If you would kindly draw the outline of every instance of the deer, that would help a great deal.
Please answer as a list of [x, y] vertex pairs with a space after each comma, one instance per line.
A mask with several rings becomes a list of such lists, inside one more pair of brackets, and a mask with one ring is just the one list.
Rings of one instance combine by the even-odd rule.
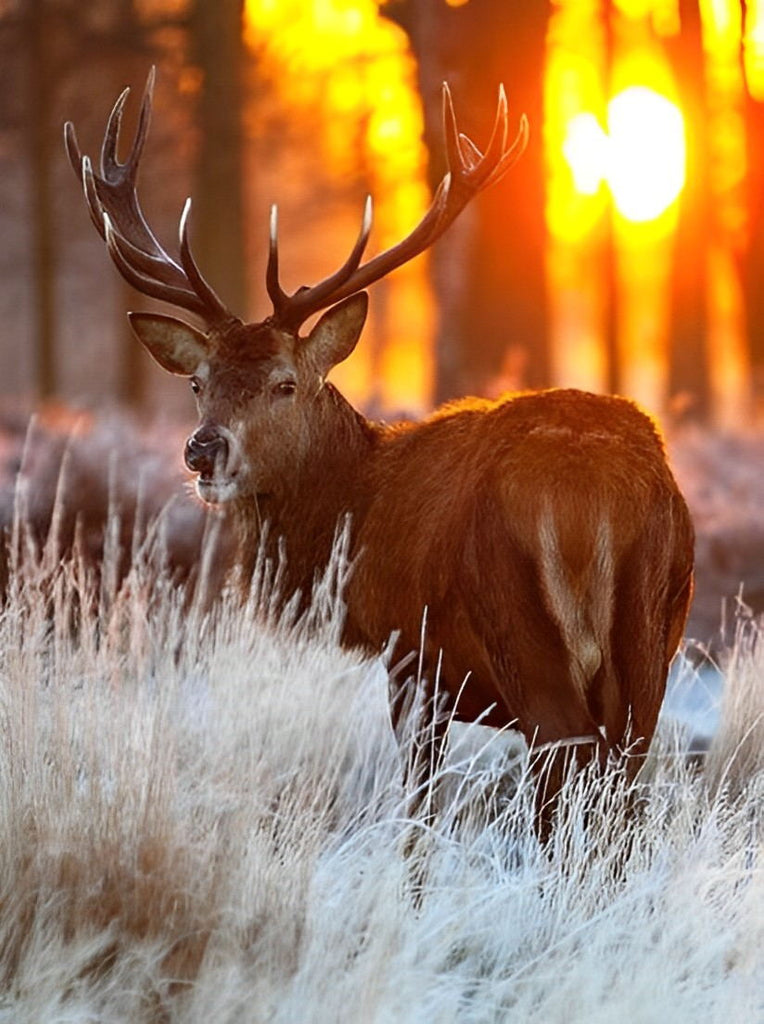
[[[529, 128], [524, 115], [510, 140], [507, 100], [500, 86], [493, 129], [484, 152], [459, 129], [449, 88], [443, 86], [443, 127], [448, 168], [422, 220], [399, 243], [363, 262], [372, 224], [371, 197], [367, 198], [357, 239], [343, 265], [320, 282], [288, 294], [280, 284], [276, 205], [271, 208], [266, 287], [273, 311], [261, 321], [246, 322], [232, 312], [201, 273], [189, 243], [190, 198], [179, 220], [179, 258], [173, 258], [152, 233], [139, 204], [135, 180], [151, 117], [154, 69], [147, 80], [132, 148], [123, 163], [116, 157], [127, 88], [119, 96], [107, 121], [98, 173], [80, 149], [72, 123], [65, 124], [65, 146], [96, 226], [120, 275], [138, 291], [182, 311], [184, 318], [157, 312], [129, 312], [129, 321], [138, 339], [163, 369], [191, 381], [200, 422], [185, 444], [184, 458], [202, 502], [226, 510], [238, 538], [237, 561], [247, 575], [263, 542], [286, 553], [284, 595], [309, 594], [314, 577], [328, 564], [339, 523], [348, 522], [352, 572], [346, 586], [343, 644], [379, 653], [394, 635], [399, 655], [417, 651], [462, 720], [521, 730], [529, 744], [547, 752], [539, 770], [538, 820], [548, 833], [551, 810], [574, 750], [576, 767], [616, 756], [633, 778], [653, 736], [671, 662], [682, 637], [693, 588], [693, 525], [670, 468], [663, 439], [653, 419], [626, 398], [559, 387], [490, 399], [466, 398], [447, 404], [422, 420], [389, 424], [369, 420], [343, 397], [327, 376], [355, 350], [367, 316], [369, 286], [431, 247], [473, 198], [503, 177], [525, 149]], [[321, 314], [304, 336], [303, 324]]]

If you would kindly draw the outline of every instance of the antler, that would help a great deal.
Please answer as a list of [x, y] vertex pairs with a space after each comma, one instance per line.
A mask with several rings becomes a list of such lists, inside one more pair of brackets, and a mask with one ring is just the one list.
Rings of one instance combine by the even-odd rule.
[[101, 150], [100, 174], [94, 173], [90, 158], [82, 155], [72, 122], [65, 123], [65, 143], [70, 162], [83, 186], [89, 211], [94, 224], [106, 242], [110, 255], [123, 277], [133, 286], [145, 294], [173, 304], [197, 315], [210, 326], [236, 319], [202, 275], [192, 255], [188, 238], [188, 225], [191, 201], [186, 201], [180, 221], [180, 265], [164, 250], [149, 227], [141, 210], [135, 187], [139, 163], [149, 128], [155, 72], [152, 67], [146, 82], [137, 130], [129, 155], [123, 164], [117, 160], [117, 149], [123, 111], [130, 89], [126, 87], [117, 100], [109, 117]]
[[[150, 229], [141, 210], [136, 191], [137, 172], [150, 121], [155, 72], [152, 67], [146, 83], [136, 135], [126, 162], [120, 163], [116, 156], [123, 111], [130, 91], [127, 87], [116, 101], [109, 118], [101, 150], [100, 174], [94, 173], [90, 158], [82, 155], [72, 122], [65, 123], [65, 142], [69, 159], [83, 186], [90, 215], [121, 275], [139, 291], [194, 313], [210, 326], [238, 320], [202, 275], [189, 247], [188, 228], [191, 200], [187, 199], [180, 221], [180, 264], [167, 253]], [[476, 193], [499, 180], [521, 155], [528, 141], [528, 122], [523, 114], [515, 140], [508, 146], [508, 120], [505, 90], [500, 86], [495, 122], [485, 154], [465, 135], [459, 132], [448, 85], [443, 85], [443, 114], [448, 168], [424, 217], [407, 238], [361, 265], [373, 222], [371, 197], [367, 197], [360, 231], [349, 257], [337, 271], [312, 287], [302, 287], [290, 296], [280, 287], [278, 269], [277, 208], [272, 206], [266, 286], [274, 306], [274, 321], [286, 330], [297, 330], [310, 315], [362, 290], [432, 246]]]
[[365, 263], [360, 263], [370, 234], [372, 218], [371, 197], [367, 197], [360, 232], [349, 257], [336, 272], [314, 286], [300, 288], [290, 296], [280, 286], [278, 276], [277, 211], [275, 205], [271, 211], [269, 258], [266, 276], [267, 291], [273, 303], [275, 320], [284, 328], [295, 330], [312, 314], [364, 289], [430, 247], [445, 231], [474, 195], [500, 179], [524, 151], [528, 138], [528, 124], [525, 114], [521, 117], [517, 135], [508, 147], [508, 121], [506, 97], [503, 86], [499, 87], [498, 105], [492, 133], [484, 155], [466, 134], [459, 133], [448, 84], [443, 84], [443, 114], [448, 170], [437, 189], [432, 204], [421, 221], [405, 239]]

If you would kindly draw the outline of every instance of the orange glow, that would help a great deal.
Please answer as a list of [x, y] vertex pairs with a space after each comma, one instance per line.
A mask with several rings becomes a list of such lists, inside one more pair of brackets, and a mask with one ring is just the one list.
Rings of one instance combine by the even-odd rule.
[[748, 0], [744, 40], [744, 66], [749, 89], [753, 98], [760, 102], [764, 101], [764, 0]]
[[[552, 322], [552, 356], [556, 382], [600, 389], [608, 383], [604, 342], [611, 331], [621, 388], [657, 412], [665, 408], [668, 397], [672, 262], [684, 175], [701, 173], [687, 168], [686, 144], [699, 126], [684, 123], [672, 68], [660, 39], [676, 36], [680, 29], [679, 0], [614, 0], [608, 36], [604, 29], [601, 5], [589, 0], [555, 0], [548, 37], [545, 142], [548, 166], [547, 222], [549, 230], [547, 264]], [[744, 252], [748, 227], [745, 187], [747, 167], [743, 65], [754, 97], [764, 100], [764, 0], [752, 0], [746, 7], [744, 61], [741, 65], [742, 15], [739, 0], [700, 0], [707, 98], [701, 137], [708, 143], [699, 157], [708, 188], [706, 221], [697, 224], [698, 244], [707, 261], [707, 341], [713, 373], [713, 412], [726, 425], [745, 417], [749, 405], [747, 356], [737, 254]]]
[[614, 6], [628, 18], [634, 21], [649, 20], [659, 35], [673, 35], [679, 31], [679, 21], [678, 0], [615, 0]]
[[369, 0], [246, 0], [246, 40], [264, 62], [261, 69], [284, 95], [292, 114], [320, 122], [321, 132], [314, 132], [317, 154], [327, 156], [337, 174], [348, 174], [361, 168], [369, 174], [375, 195], [376, 225], [381, 244], [390, 244], [425, 211], [428, 199], [424, 178], [426, 155], [421, 139], [423, 124], [420, 102], [415, 87], [415, 65], [402, 30], [379, 15], [377, 2]]
[[664, 403], [668, 377], [668, 293], [672, 239], [685, 172], [685, 134], [670, 66], [657, 37], [672, 35], [678, 28], [677, 0], [615, 0], [611, 41], [606, 38], [601, 5], [590, 0], [556, 0], [550, 24], [545, 92], [545, 144], [548, 168], [547, 223], [549, 230], [547, 261], [551, 323], [553, 383], [604, 391], [608, 384], [606, 332], [612, 329], [621, 389], [657, 412]]
[[[381, 16], [374, 0], [245, 0], [245, 40], [258, 57], [258, 72], [269, 83], [268, 112], [288, 126], [287, 130], [300, 141], [297, 146], [303, 167], [281, 170], [268, 198], [282, 206], [284, 264], [287, 287], [315, 280], [333, 271], [347, 254], [358, 229], [363, 195], [368, 190], [374, 197], [374, 230], [370, 250], [385, 248], [407, 234], [425, 212], [430, 199], [425, 178], [427, 155], [422, 141], [423, 117], [416, 85], [416, 68], [403, 30]], [[425, 256], [398, 270], [386, 283], [376, 286], [368, 330], [353, 356], [335, 371], [335, 379], [354, 401], [372, 396], [387, 408], [425, 409], [431, 392], [431, 353], [434, 313]], [[327, 239], [317, 252], [289, 252], [288, 205], [304, 206], [307, 192], [316, 193], [309, 212], [317, 232]], [[338, 208], [336, 199], [342, 194], [358, 197], [352, 218]], [[302, 277], [290, 284], [290, 267]]]
[[685, 182], [685, 141], [682, 115], [676, 105], [651, 89], [641, 86], [634, 86], [620, 93], [611, 100], [608, 106], [610, 153], [607, 176], [617, 209], [628, 219], [637, 222], [653, 220], [665, 211], [677, 198]]
[[608, 184], [618, 212], [629, 221], [639, 222], [653, 220], [662, 214], [677, 198], [685, 182], [685, 145], [683, 120], [680, 110], [665, 97], [643, 86], [633, 86], [616, 95], [608, 105], [608, 132], [603, 131], [593, 113], [581, 113], [569, 122], [563, 152], [571, 168], [576, 188], [585, 195], [595, 195], [603, 181]]
[[[608, 385], [606, 337], [617, 357], [620, 387], [659, 413], [668, 397], [672, 259], [686, 174], [688, 140], [707, 137], [701, 188], [708, 186], [709, 220], [697, 230], [708, 257], [708, 340], [710, 360], [720, 371], [714, 383], [714, 406], [722, 419], [743, 408], [746, 373], [742, 307], [735, 256], [744, 250], [748, 226], [744, 187], [747, 171], [743, 66], [755, 98], [764, 99], [764, 0], [749, 0], [743, 27], [739, 0], [700, 0], [707, 90], [704, 131], [699, 134], [690, 107], [683, 116], [670, 53], [680, 29], [679, 0], [615, 0], [605, 7], [596, 0], [552, 0], [547, 39], [543, 131], [546, 162], [547, 269], [554, 382], [602, 390]], [[250, 258], [256, 271], [264, 265], [263, 238], [269, 201], [278, 201], [281, 210], [283, 283], [289, 289], [324, 276], [343, 260], [355, 238], [364, 192], [375, 196], [375, 227], [369, 252], [394, 244], [420, 219], [429, 201], [416, 70], [404, 32], [378, 13], [382, 0], [246, 0], [246, 39], [257, 60], [257, 93], [249, 125], [253, 182], [249, 222], [254, 224]], [[435, 315], [425, 255], [376, 286], [364, 341], [335, 377], [353, 400], [418, 411], [427, 407], [431, 391], [432, 349]], [[443, 8], [459, 6], [468, 0], [444, 0]]]
[[[715, 217], [722, 232], [727, 234], [732, 245], [739, 245], [745, 232], [746, 202], [743, 189], [747, 167], [747, 159], [744, 114], [744, 82], [740, 59], [742, 20], [740, 5], [734, 0], [700, 0], [703, 19], [703, 40], [707, 63], [708, 101], [709, 170], [714, 201]], [[754, 4], [748, 18], [756, 17]]]

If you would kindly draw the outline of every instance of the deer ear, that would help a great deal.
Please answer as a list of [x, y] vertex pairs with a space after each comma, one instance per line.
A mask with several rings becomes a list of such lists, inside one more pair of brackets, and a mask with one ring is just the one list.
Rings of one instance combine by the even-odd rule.
[[355, 348], [366, 319], [368, 308], [368, 295], [364, 291], [351, 296], [329, 309], [319, 320], [306, 339], [306, 349], [322, 375], [347, 358]]
[[173, 374], [191, 376], [196, 372], [200, 364], [208, 357], [209, 344], [203, 332], [173, 317], [161, 314], [139, 313], [130, 312], [128, 316], [131, 327], [139, 339], [159, 365]]

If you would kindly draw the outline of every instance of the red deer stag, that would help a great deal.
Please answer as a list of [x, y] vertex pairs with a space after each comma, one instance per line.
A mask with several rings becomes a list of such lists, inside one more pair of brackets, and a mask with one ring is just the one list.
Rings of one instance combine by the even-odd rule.
[[[253, 563], [265, 521], [286, 551], [287, 592], [309, 593], [316, 571], [328, 561], [339, 520], [350, 519], [355, 568], [348, 586], [345, 642], [379, 650], [397, 629], [401, 654], [418, 648], [423, 614], [427, 608], [425, 655], [431, 670], [441, 656], [441, 686], [453, 697], [460, 691], [458, 714], [497, 726], [517, 723], [530, 743], [546, 746], [549, 787], [559, 786], [565, 748], [579, 743], [584, 760], [629, 748], [642, 754], [652, 737], [672, 657], [681, 638], [692, 589], [693, 532], [687, 508], [670, 472], [657, 428], [631, 401], [572, 390], [548, 390], [490, 402], [470, 398], [447, 406], [422, 422], [389, 426], [368, 421], [325, 379], [333, 367], [351, 355], [367, 314], [367, 287], [432, 245], [475, 194], [500, 178], [522, 153], [528, 133], [525, 119], [509, 145], [506, 99], [500, 89], [495, 125], [484, 155], [457, 127], [449, 92], [444, 88], [444, 126], [449, 167], [424, 218], [403, 241], [362, 264], [371, 225], [371, 202], [367, 200], [359, 236], [346, 262], [325, 280], [287, 295], [279, 283], [276, 210], [272, 212], [266, 284], [274, 311], [261, 322], [245, 323], [229, 310], [201, 274], [189, 248], [189, 200], [180, 221], [179, 263], [162, 248], [141, 212], [134, 185], [151, 112], [153, 72], [146, 86], [136, 138], [124, 164], [115, 155], [127, 90], [117, 99], [106, 128], [99, 175], [80, 151], [71, 123], [66, 126], [67, 152], [84, 188], [90, 214], [122, 276], [139, 291], [192, 313], [202, 327], [156, 313], [129, 313], [134, 332], [162, 368], [190, 379], [201, 422], [186, 444], [185, 458], [202, 500], [227, 506], [239, 533], [242, 564]], [[309, 316], [327, 309], [306, 337], [298, 332]]]

